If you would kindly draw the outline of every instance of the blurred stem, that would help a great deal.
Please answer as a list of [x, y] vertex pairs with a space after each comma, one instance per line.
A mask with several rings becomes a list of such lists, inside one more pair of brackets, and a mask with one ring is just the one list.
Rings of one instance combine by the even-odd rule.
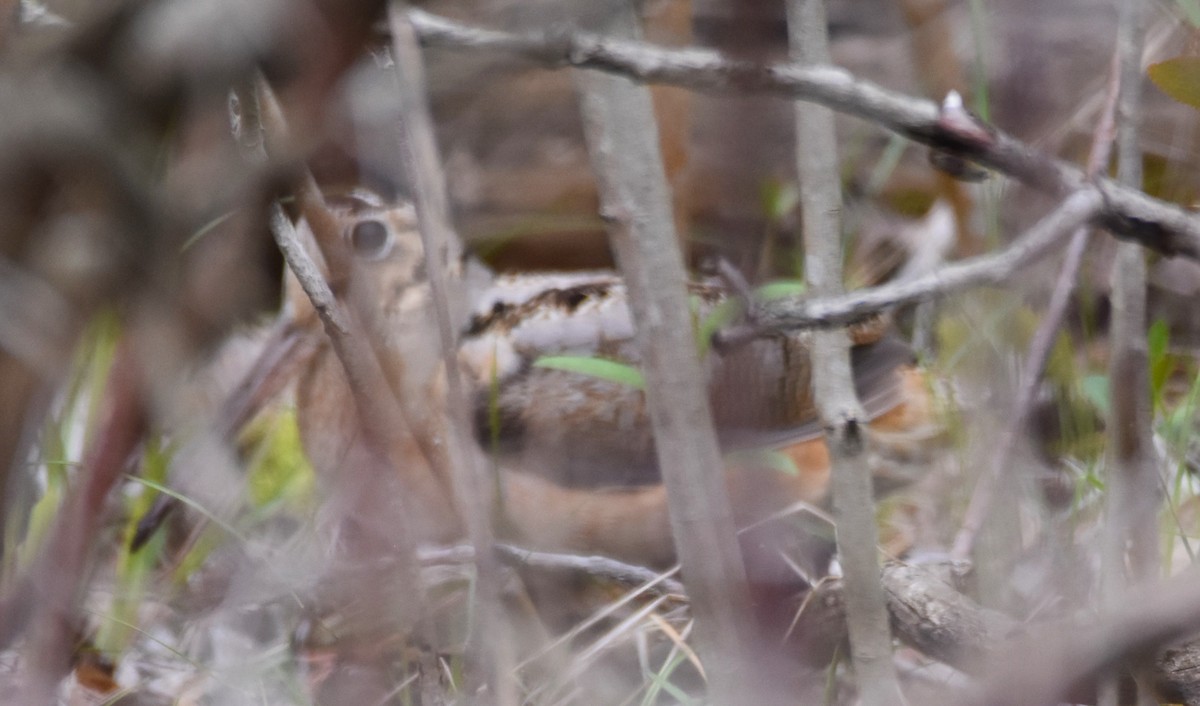
[[[1110, 337], [1109, 375], [1110, 379], [1109, 440], [1106, 454], [1108, 473], [1108, 507], [1106, 571], [1109, 590], [1120, 593], [1127, 559], [1133, 581], [1150, 580], [1157, 572], [1157, 516], [1160, 486], [1153, 452], [1146, 316], [1146, 263], [1143, 249], [1135, 244], [1120, 243], [1112, 274], [1112, 326]], [[1122, 5], [1117, 47], [1121, 57], [1121, 89], [1117, 104], [1118, 126], [1118, 182], [1139, 189], [1142, 181], [1142, 159], [1139, 135], [1142, 89], [1141, 66], [1143, 13], [1141, 0], [1126, 0]]]
[[[878, 534], [863, 435], [864, 414], [854, 390], [849, 354], [850, 342], [846, 330], [814, 332], [812, 349], [814, 397], [828, 434], [838, 551], [844, 572], [845, 600], [851, 659], [863, 705], [890, 706], [904, 703], [892, 659], [892, 643], [877, 552]], [[833, 114], [829, 108], [803, 102], [796, 105], [797, 157], [805, 252], [805, 278], [814, 297], [836, 296], [843, 293], [843, 261], [840, 214], [842, 205]], [[788, 23], [792, 57], [803, 66], [830, 65], [824, 0], [788, 0]]]
[[[1106, 455], [1107, 482], [1106, 515], [1103, 538], [1103, 592], [1106, 611], [1121, 605], [1132, 584], [1151, 580], [1159, 570], [1157, 532], [1161, 490], [1153, 445], [1146, 317], [1146, 264], [1144, 250], [1136, 244], [1121, 242], [1118, 247], [1112, 275], [1112, 320], [1109, 364], [1110, 398]], [[1118, 183], [1131, 188], [1141, 188], [1143, 175], [1140, 136], [1142, 89], [1141, 63], [1144, 21], [1143, 0], [1124, 0], [1120, 7], [1117, 46], [1121, 69], [1121, 83], [1117, 106]], [[1146, 703], [1151, 697], [1140, 687], [1138, 703]], [[1115, 703], [1115, 697], [1101, 701]]]
[[433, 458], [436, 470], [449, 476], [457, 504], [461, 510], [475, 554], [480, 621], [467, 650], [472, 670], [467, 672], [467, 695], [505, 706], [518, 703], [511, 679], [513, 657], [503, 627], [500, 567], [493, 550], [492, 483], [486, 476], [487, 463], [472, 438], [467, 396], [458, 368], [457, 333], [462, 325], [462, 307], [455, 298], [463, 295], [459, 270], [462, 248], [450, 225], [445, 180], [426, 96], [424, 63], [415, 34], [404, 12], [405, 3], [397, 1], [388, 7], [401, 108], [398, 141], [402, 172], [412, 187], [432, 294], [437, 336], [446, 383], [446, 407], [433, 423], [443, 441], [443, 458]]
[[[140, 362], [128, 337], [120, 342], [108, 376], [104, 419], [57, 517], [51, 535], [30, 570], [26, 589], [32, 591], [32, 608], [23, 616], [3, 615], [2, 625], [27, 621], [29, 632], [23, 650], [29, 677], [18, 703], [51, 703], [61, 677], [67, 672], [75, 646], [79, 598], [89, 571], [96, 538], [105, 520], [104, 507], [130, 456], [141, 440], [147, 423], [147, 410], [141, 395]], [[21, 602], [6, 596], [5, 606], [19, 606]]]
[[[748, 658], [753, 625], [748, 588], [711, 414], [703, 385], [695, 384], [706, 376], [697, 353], [686, 289], [686, 274], [674, 230], [669, 193], [661, 157], [649, 90], [623, 77], [597, 72], [577, 72], [586, 139], [600, 187], [602, 213], [610, 220], [610, 240], [627, 285], [647, 389], [647, 399], [667, 501], [672, 533], [697, 624], [697, 648], [708, 674], [712, 701], [721, 705], [745, 702], [750, 687], [763, 688], [750, 673], [759, 671]], [[605, 30], [629, 36], [639, 33], [637, 18], [631, 2], [620, 0]]]

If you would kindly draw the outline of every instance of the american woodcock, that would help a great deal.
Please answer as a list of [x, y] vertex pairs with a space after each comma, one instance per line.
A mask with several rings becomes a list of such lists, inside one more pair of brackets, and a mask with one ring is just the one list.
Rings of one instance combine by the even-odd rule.
[[[643, 391], [635, 385], [538, 364], [546, 356], [597, 357], [636, 367], [639, 363], [625, 289], [619, 277], [609, 272], [468, 276], [471, 303], [457, 356], [470, 385], [477, 436], [485, 451], [499, 460], [505, 528], [535, 546], [603, 553], [653, 564], [669, 563], [673, 552], [664, 494], [656, 466], [654, 442]], [[699, 343], [705, 354], [709, 398], [723, 448], [730, 453], [729, 487], [739, 521], [746, 524], [799, 501], [821, 502], [828, 491], [828, 458], [811, 398], [808, 335], [801, 333], [762, 338], [727, 353]], [[388, 208], [370, 196], [360, 194], [335, 201], [347, 244], [363, 264], [357, 271], [383, 300], [379, 322], [389, 355], [421, 355], [404, 341], [428, 325], [421, 242], [410, 207]], [[872, 425], [869, 438], [918, 445], [937, 430], [929, 394], [907, 346], [887, 334], [886, 321], [879, 318], [851, 327], [856, 388]], [[336, 359], [326, 351], [310, 368], [297, 391], [302, 438], [319, 473], [336, 472], [354, 441], [354, 409]], [[738, 304], [726, 288], [711, 280], [690, 285], [694, 317], [699, 326]], [[754, 450], [778, 451], [790, 459], [794, 472], [761, 461]]]

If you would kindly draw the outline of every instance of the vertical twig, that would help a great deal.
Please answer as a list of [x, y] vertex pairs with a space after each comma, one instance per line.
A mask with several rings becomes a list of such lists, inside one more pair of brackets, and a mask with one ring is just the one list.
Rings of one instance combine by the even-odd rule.
[[[1159, 503], [1159, 491], [1153, 454], [1146, 331], [1146, 267], [1144, 249], [1135, 243], [1120, 243], [1112, 275], [1113, 318], [1109, 369], [1111, 392], [1108, 446], [1106, 450], [1110, 489], [1110, 512], [1111, 564], [1105, 571], [1123, 573], [1126, 549], [1134, 582], [1152, 578], [1158, 569], [1156, 516]], [[1121, 57], [1121, 89], [1118, 104], [1118, 181], [1127, 187], [1142, 188], [1142, 158], [1139, 135], [1142, 93], [1141, 65], [1143, 21], [1142, 0], [1127, 0], [1122, 4], [1117, 47]]]
[[[862, 436], [863, 412], [855, 393], [849, 355], [850, 341], [844, 329], [814, 333], [812, 354], [814, 397], [828, 435], [838, 551], [844, 572], [847, 624], [852, 660], [862, 701], [867, 706], [892, 706], [903, 703], [892, 659], [891, 637], [877, 553], [878, 532], [876, 527], [870, 475]], [[825, 297], [843, 294], [843, 260], [840, 219], [841, 199], [833, 113], [826, 107], [802, 103], [796, 105], [797, 159], [803, 218], [806, 281], [814, 296]], [[788, 0], [788, 24], [792, 58], [803, 66], [828, 65], [830, 61], [824, 0]]]
[[[1112, 273], [1112, 324], [1110, 332], [1109, 371], [1110, 399], [1105, 466], [1107, 482], [1106, 507], [1107, 520], [1103, 536], [1103, 592], [1106, 609], [1119, 606], [1128, 591], [1128, 584], [1150, 581], [1158, 571], [1157, 514], [1161, 498], [1153, 447], [1146, 325], [1146, 266], [1144, 249], [1135, 243], [1119, 243]], [[1130, 188], [1142, 188], [1142, 157], [1139, 134], [1142, 96], [1141, 63], [1144, 19], [1143, 0], [1126, 0], [1121, 4], [1116, 47], [1121, 62], [1121, 84], [1117, 107], [1118, 182]], [[1114, 689], [1106, 689], [1102, 702], [1116, 703]], [[1150, 698], [1139, 687], [1139, 703]]]
[[[746, 654], [752, 626], [746, 579], [705, 389], [705, 377], [696, 348], [685, 287], [686, 274], [677, 243], [649, 91], [625, 78], [593, 72], [577, 72], [585, 133], [600, 187], [603, 214], [610, 221], [610, 239], [627, 286], [647, 388], [647, 402], [655, 435], [658, 461], [667, 491], [671, 526], [697, 623], [699, 651], [704, 659], [714, 703], [735, 703], [747, 700]], [[629, 35], [638, 33], [636, 14], [628, 0], [616, 3], [609, 30]]]
[[462, 248], [450, 226], [444, 177], [426, 97], [423, 61], [414, 31], [405, 14], [402, 1], [389, 6], [389, 18], [401, 105], [399, 147], [404, 173], [409, 177], [424, 248], [437, 325], [441, 356], [447, 383], [446, 415], [440, 419], [444, 437], [444, 461], [475, 552], [480, 621], [470, 648], [477, 675], [469, 675], [468, 693], [502, 705], [517, 703], [509, 678], [512, 660], [501, 624], [500, 568], [493, 549], [494, 541], [490, 498], [483, 459], [471, 435], [466, 394], [459, 372], [456, 353], [461, 314], [452, 303], [453, 295], [463, 295], [461, 278], [455, 276], [460, 270]]

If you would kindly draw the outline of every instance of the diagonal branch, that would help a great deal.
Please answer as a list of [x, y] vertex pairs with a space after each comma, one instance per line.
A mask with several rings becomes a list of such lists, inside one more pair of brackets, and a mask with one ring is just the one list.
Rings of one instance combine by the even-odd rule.
[[1001, 284], [1063, 242], [1064, 236], [1095, 218], [1102, 211], [1102, 200], [1094, 190], [1082, 190], [1071, 196], [1004, 250], [948, 265], [919, 278], [860, 290], [844, 295], [804, 301], [775, 301], [761, 303], [752, 323], [719, 332], [714, 340], [717, 345], [726, 347], [739, 345], [769, 330], [830, 327], [853, 323], [884, 309], [950, 294], [973, 287]]
[[142, 396], [138, 356], [128, 335], [120, 343], [108, 375], [105, 419], [85, 459], [76, 481], [58, 512], [50, 535], [24, 577], [5, 599], [5, 631], [13, 630], [9, 623], [29, 625], [26, 641], [21, 648], [27, 672], [26, 682], [16, 700], [23, 703], [51, 703], [60, 680], [68, 669], [79, 621], [79, 600], [90, 570], [90, 559], [95, 553], [95, 537], [101, 532], [105, 506], [148, 426], [148, 408]]
[[1115, 607], [1094, 625], [1073, 630], [1053, 629], [1031, 631], [1026, 638], [1013, 641], [993, 661], [994, 669], [984, 685], [984, 697], [975, 702], [990, 706], [1058, 703], [1070, 687], [1128, 660], [1144, 659], [1160, 648], [1195, 634], [1200, 627], [1200, 572], [1194, 568], [1171, 578], [1133, 591], [1126, 601]]
[[1000, 131], [968, 135], [941, 121], [936, 104], [882, 88], [833, 66], [802, 67], [791, 63], [764, 64], [727, 58], [715, 51], [695, 48], [667, 49], [645, 43], [584, 32], [514, 33], [468, 26], [415, 9], [408, 14], [424, 45], [512, 54], [552, 67], [572, 66], [616, 73], [640, 82], [672, 84], [709, 92], [763, 92], [821, 104], [840, 112], [864, 119], [917, 142], [954, 153], [1012, 176], [1053, 196], [1063, 197], [1080, 190], [1095, 191], [1103, 200], [1104, 225], [1119, 237], [1130, 239], [1166, 254], [1181, 254], [1200, 260], [1200, 218], [1178, 207], [1153, 198], [1133, 188], [1105, 179], [1090, 181], [1079, 167], [1049, 156]]

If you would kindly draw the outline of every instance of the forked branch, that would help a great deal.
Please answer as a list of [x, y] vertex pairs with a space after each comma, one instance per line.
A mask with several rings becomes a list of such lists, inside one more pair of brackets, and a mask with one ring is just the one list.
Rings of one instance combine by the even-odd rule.
[[919, 278], [859, 290], [840, 296], [807, 300], [790, 300], [764, 303], [756, 310], [753, 323], [721, 331], [715, 342], [723, 346], [737, 345], [769, 330], [833, 327], [855, 322], [883, 309], [947, 295], [973, 287], [1002, 284], [1032, 262], [1063, 243], [1065, 236], [1096, 218], [1103, 208], [1102, 198], [1093, 190], [1083, 190], [1074, 194], [1005, 249], [948, 265]]

